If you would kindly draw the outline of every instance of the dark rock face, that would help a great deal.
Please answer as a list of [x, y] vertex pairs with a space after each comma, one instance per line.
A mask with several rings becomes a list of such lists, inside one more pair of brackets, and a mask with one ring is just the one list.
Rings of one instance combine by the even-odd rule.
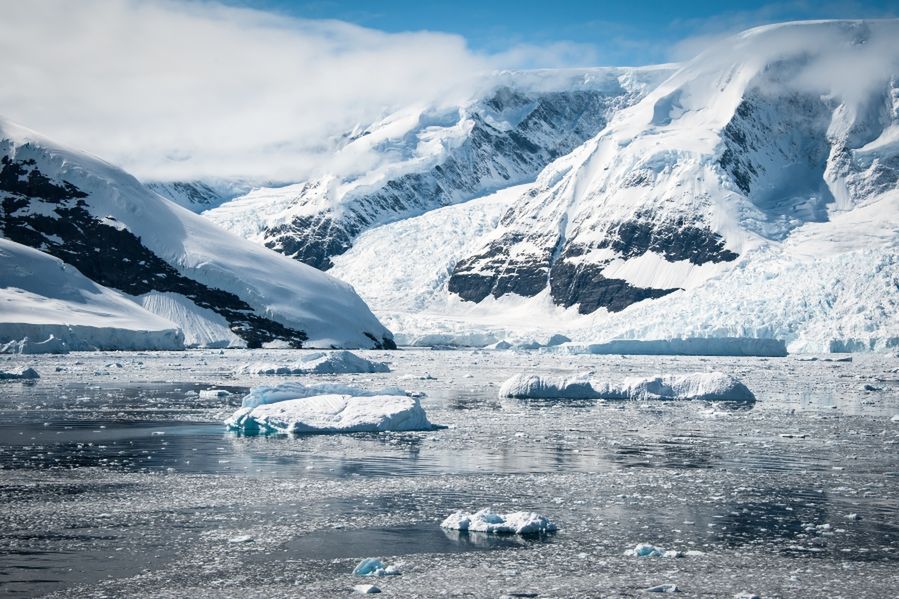
[[[13, 241], [42, 250], [72, 265], [84, 275], [98, 283], [132, 295], [140, 295], [151, 291], [174, 292], [186, 296], [199, 306], [215, 311], [228, 321], [232, 331], [246, 341], [249, 347], [258, 347], [269, 341], [283, 341], [298, 349], [307, 338], [304, 332], [293, 329], [259, 315], [237, 295], [207, 286], [184, 276], [143, 245], [138, 237], [109, 219], [99, 220], [86, 209], [86, 194], [66, 181], [54, 182], [40, 172], [33, 161], [15, 161], [4, 155], [0, 172], [0, 223], [4, 236]], [[52, 206], [52, 216], [45, 210], [28, 210], [41, 203]]]
[[[723, 238], [698, 224], [682, 218], [663, 224], [653, 223], [646, 214], [635, 219], [611, 225], [602, 239], [591, 247], [569, 242], [557, 249], [562, 242], [561, 236], [507, 234], [491, 244], [482, 252], [457, 263], [448, 282], [448, 290], [467, 301], [480, 302], [489, 295], [496, 297], [511, 293], [527, 297], [535, 296], [549, 286], [553, 303], [566, 307], [576, 305], [583, 315], [601, 308], [617, 312], [636, 302], [661, 297], [677, 290], [634, 287], [623, 280], [606, 278], [601, 273], [611, 260], [589, 262], [579, 259], [595, 249], [611, 249], [621, 258], [634, 258], [651, 251], [661, 255], [671, 262], [686, 260], [698, 265], [710, 262], [728, 262], [737, 259], [737, 254], [725, 248]], [[523, 243], [543, 250], [515, 258], [516, 247]]]
[[[506, 87], [499, 89], [470, 115], [472, 127], [464, 142], [450, 152], [445, 159], [424, 171], [405, 174], [388, 180], [378, 188], [361, 190], [346, 199], [339, 216], [327, 211], [312, 215], [305, 215], [270, 228], [263, 233], [266, 246], [322, 270], [332, 267], [331, 257], [347, 252], [357, 235], [372, 225], [417, 215], [429, 210], [476, 197], [486, 191], [514, 184], [534, 176], [551, 161], [569, 152], [602, 129], [611, 113], [637, 99], [621, 90], [615, 92], [584, 90], [526, 95]], [[512, 129], [500, 129], [492, 124], [487, 114], [492, 111], [501, 112], [512, 109], [527, 113]]]

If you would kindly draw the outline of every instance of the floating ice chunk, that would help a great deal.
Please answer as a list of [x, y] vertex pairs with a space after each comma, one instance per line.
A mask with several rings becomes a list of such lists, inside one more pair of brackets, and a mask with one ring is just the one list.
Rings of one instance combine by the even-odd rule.
[[381, 590], [377, 586], [368, 584], [360, 584], [353, 587], [355, 592], [362, 594], [374, 594], [381, 593]]
[[386, 388], [375, 390], [367, 390], [341, 384], [331, 383], [319, 383], [306, 385], [298, 382], [288, 382], [277, 385], [253, 387], [242, 401], [242, 407], [253, 407], [306, 397], [329, 395], [367, 396], [382, 395], [405, 395], [405, 391], [396, 387]]
[[232, 392], [222, 389], [207, 389], [199, 391], [199, 398], [204, 399], [213, 399], [224, 398], [230, 396]]
[[862, 390], [866, 392], [877, 392], [882, 391], [882, 388], [876, 386], [868, 383], [867, 383], [863, 385]]
[[316, 374], [369, 373], [375, 373], [390, 372], [387, 363], [372, 361], [345, 350], [334, 350], [336, 351], [315, 352], [302, 356], [299, 361], [288, 364], [258, 363], [246, 364], [238, 369], [238, 374], [265, 375], [293, 375]]
[[0, 380], [32, 380], [40, 378], [40, 376], [37, 371], [30, 367], [14, 371], [0, 371]]
[[404, 395], [368, 395], [358, 396], [331, 394], [282, 400], [272, 403], [265, 403], [252, 407], [242, 407], [224, 422], [229, 428], [249, 433], [285, 433], [304, 434], [430, 430], [434, 428], [417, 398]]
[[228, 540], [228, 544], [242, 544], [247, 543], [254, 542], [254, 538], [249, 535], [239, 535]]
[[552, 377], [543, 377], [532, 375], [518, 374], [508, 379], [500, 386], [499, 397], [526, 398], [593, 399], [598, 397], [591, 381], [584, 376], [570, 378]]
[[663, 553], [663, 557], [668, 558], [680, 558], [684, 557], [684, 553], [680, 551], [676, 550], [667, 550]]
[[673, 593], [679, 592], [679, 588], [674, 584], [662, 584], [658, 585], [645, 589], [646, 592]]
[[898, 414], [891, 416], [891, 422], [899, 422], [899, 414]]
[[380, 560], [376, 558], [365, 558], [353, 569], [353, 574], [357, 576], [373, 576], [377, 577], [388, 576], [397, 576], [401, 574], [399, 568], [394, 565], [386, 565]]
[[754, 593], [746, 591], [742, 591], [734, 594], [734, 599], [760, 599], [760, 596]]
[[754, 401], [755, 397], [745, 385], [733, 377], [719, 372], [711, 372], [639, 378], [627, 378], [620, 383], [597, 382], [584, 375], [572, 378], [544, 377], [532, 375], [515, 375], [503, 383], [499, 391], [499, 397], [529, 398], [602, 399], [638, 399], [691, 400]]
[[636, 545], [634, 549], [625, 550], [624, 555], [639, 557], [661, 557], [665, 555], [666, 551], [665, 549], [649, 544], [644, 543]]
[[445, 519], [440, 526], [443, 528], [463, 531], [492, 533], [499, 534], [517, 534], [522, 535], [543, 534], [556, 531], [558, 527], [546, 517], [535, 513], [522, 511], [505, 514], [496, 514], [489, 507], [472, 514], [461, 511], [456, 511]]

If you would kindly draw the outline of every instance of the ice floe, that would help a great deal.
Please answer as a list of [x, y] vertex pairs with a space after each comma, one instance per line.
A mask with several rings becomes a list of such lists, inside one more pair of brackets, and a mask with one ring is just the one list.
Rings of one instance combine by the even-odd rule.
[[0, 370], [0, 380], [31, 380], [41, 378], [37, 371], [32, 368], [24, 368], [16, 371], [4, 371]]
[[372, 576], [376, 577], [389, 576], [397, 576], [401, 574], [398, 566], [394, 565], [386, 565], [380, 560], [376, 558], [365, 558], [353, 569], [353, 574], [357, 576]]
[[507, 514], [496, 514], [489, 507], [474, 513], [468, 513], [460, 510], [455, 512], [446, 518], [440, 525], [443, 528], [462, 531], [491, 533], [498, 534], [515, 534], [524, 535], [543, 534], [556, 531], [558, 527], [546, 517], [533, 512], [520, 511]]
[[216, 399], [229, 397], [232, 393], [224, 389], [206, 389], [200, 391], [198, 396], [202, 399]]
[[391, 371], [386, 363], [372, 361], [348, 351], [340, 350], [335, 351], [313, 352], [301, 357], [298, 361], [285, 364], [267, 363], [261, 362], [246, 364], [238, 369], [238, 374], [263, 375], [293, 375], [318, 374], [371, 373], [382, 373]]
[[546, 377], [522, 374], [511, 377], [501, 385], [499, 392], [500, 398], [597, 399], [622, 400], [628, 399], [645, 400], [652, 399], [675, 400], [690, 400], [755, 401], [754, 395], [743, 383], [731, 376], [720, 372], [711, 372], [636, 378], [626, 378], [620, 383], [599, 382], [584, 375], [573, 377]]
[[247, 433], [289, 433], [302, 434], [431, 430], [435, 427], [429, 421], [417, 397], [407, 396], [401, 389], [387, 389], [379, 391], [367, 391], [341, 385], [304, 385], [296, 383], [288, 383], [283, 385], [255, 388], [244, 398], [241, 408], [224, 422], [229, 428]]

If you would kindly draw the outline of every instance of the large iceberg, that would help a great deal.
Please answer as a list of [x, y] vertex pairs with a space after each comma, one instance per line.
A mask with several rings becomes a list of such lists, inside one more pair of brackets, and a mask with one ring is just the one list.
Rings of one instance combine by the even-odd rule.
[[619, 383], [601, 382], [593, 380], [584, 375], [572, 378], [539, 376], [518, 374], [505, 381], [499, 389], [499, 398], [590, 399], [626, 400], [630, 399], [643, 400], [654, 399], [669, 400], [742, 401], [751, 402], [755, 400], [753, 393], [742, 383], [733, 377], [719, 372], [710, 372], [637, 378], [629, 377]]
[[401, 389], [387, 389], [379, 391], [366, 391], [340, 385], [315, 385], [307, 386], [295, 383], [289, 383], [284, 385], [256, 388], [244, 398], [242, 407], [224, 422], [229, 428], [248, 433], [283, 433], [306, 434], [429, 430], [434, 429], [417, 397], [408, 397]]
[[514, 534], [525, 535], [544, 534], [557, 531], [557, 526], [546, 517], [533, 512], [520, 511], [507, 514], [496, 514], [489, 507], [474, 513], [467, 513], [463, 511], [456, 511], [445, 519], [440, 526], [446, 529], [474, 532], [479, 532], [499, 534]]
[[247, 364], [238, 369], [238, 374], [266, 375], [338, 374], [349, 373], [384, 373], [390, 370], [386, 363], [372, 361], [345, 350], [337, 351], [313, 352], [303, 356], [297, 361], [289, 364], [253, 363]]

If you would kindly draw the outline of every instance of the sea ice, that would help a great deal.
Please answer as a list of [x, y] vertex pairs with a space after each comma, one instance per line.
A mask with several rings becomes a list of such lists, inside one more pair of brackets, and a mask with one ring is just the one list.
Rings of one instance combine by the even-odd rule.
[[313, 352], [302, 357], [299, 361], [287, 364], [259, 363], [253, 363], [247, 364], [238, 369], [238, 374], [266, 375], [338, 374], [349, 373], [382, 373], [390, 370], [386, 363], [371, 361], [346, 350], [337, 350], [324, 352]]
[[535, 513], [522, 511], [505, 514], [497, 514], [488, 507], [472, 514], [461, 511], [456, 511], [445, 519], [440, 526], [444, 528], [463, 531], [492, 533], [499, 534], [517, 534], [521, 535], [542, 534], [557, 531], [557, 526], [546, 517]]
[[719, 372], [711, 372], [639, 378], [626, 378], [620, 383], [597, 382], [584, 375], [572, 378], [546, 377], [518, 374], [505, 381], [499, 391], [499, 397], [565, 399], [608, 399], [613, 400], [636, 399], [691, 400], [754, 401], [755, 397], [747, 387], [735, 378]]
[[0, 380], [31, 380], [41, 378], [37, 371], [32, 368], [25, 368], [17, 371], [0, 371]]
[[222, 389], [207, 389], [199, 391], [199, 398], [204, 399], [217, 399], [227, 397], [231, 395], [229, 391]]

